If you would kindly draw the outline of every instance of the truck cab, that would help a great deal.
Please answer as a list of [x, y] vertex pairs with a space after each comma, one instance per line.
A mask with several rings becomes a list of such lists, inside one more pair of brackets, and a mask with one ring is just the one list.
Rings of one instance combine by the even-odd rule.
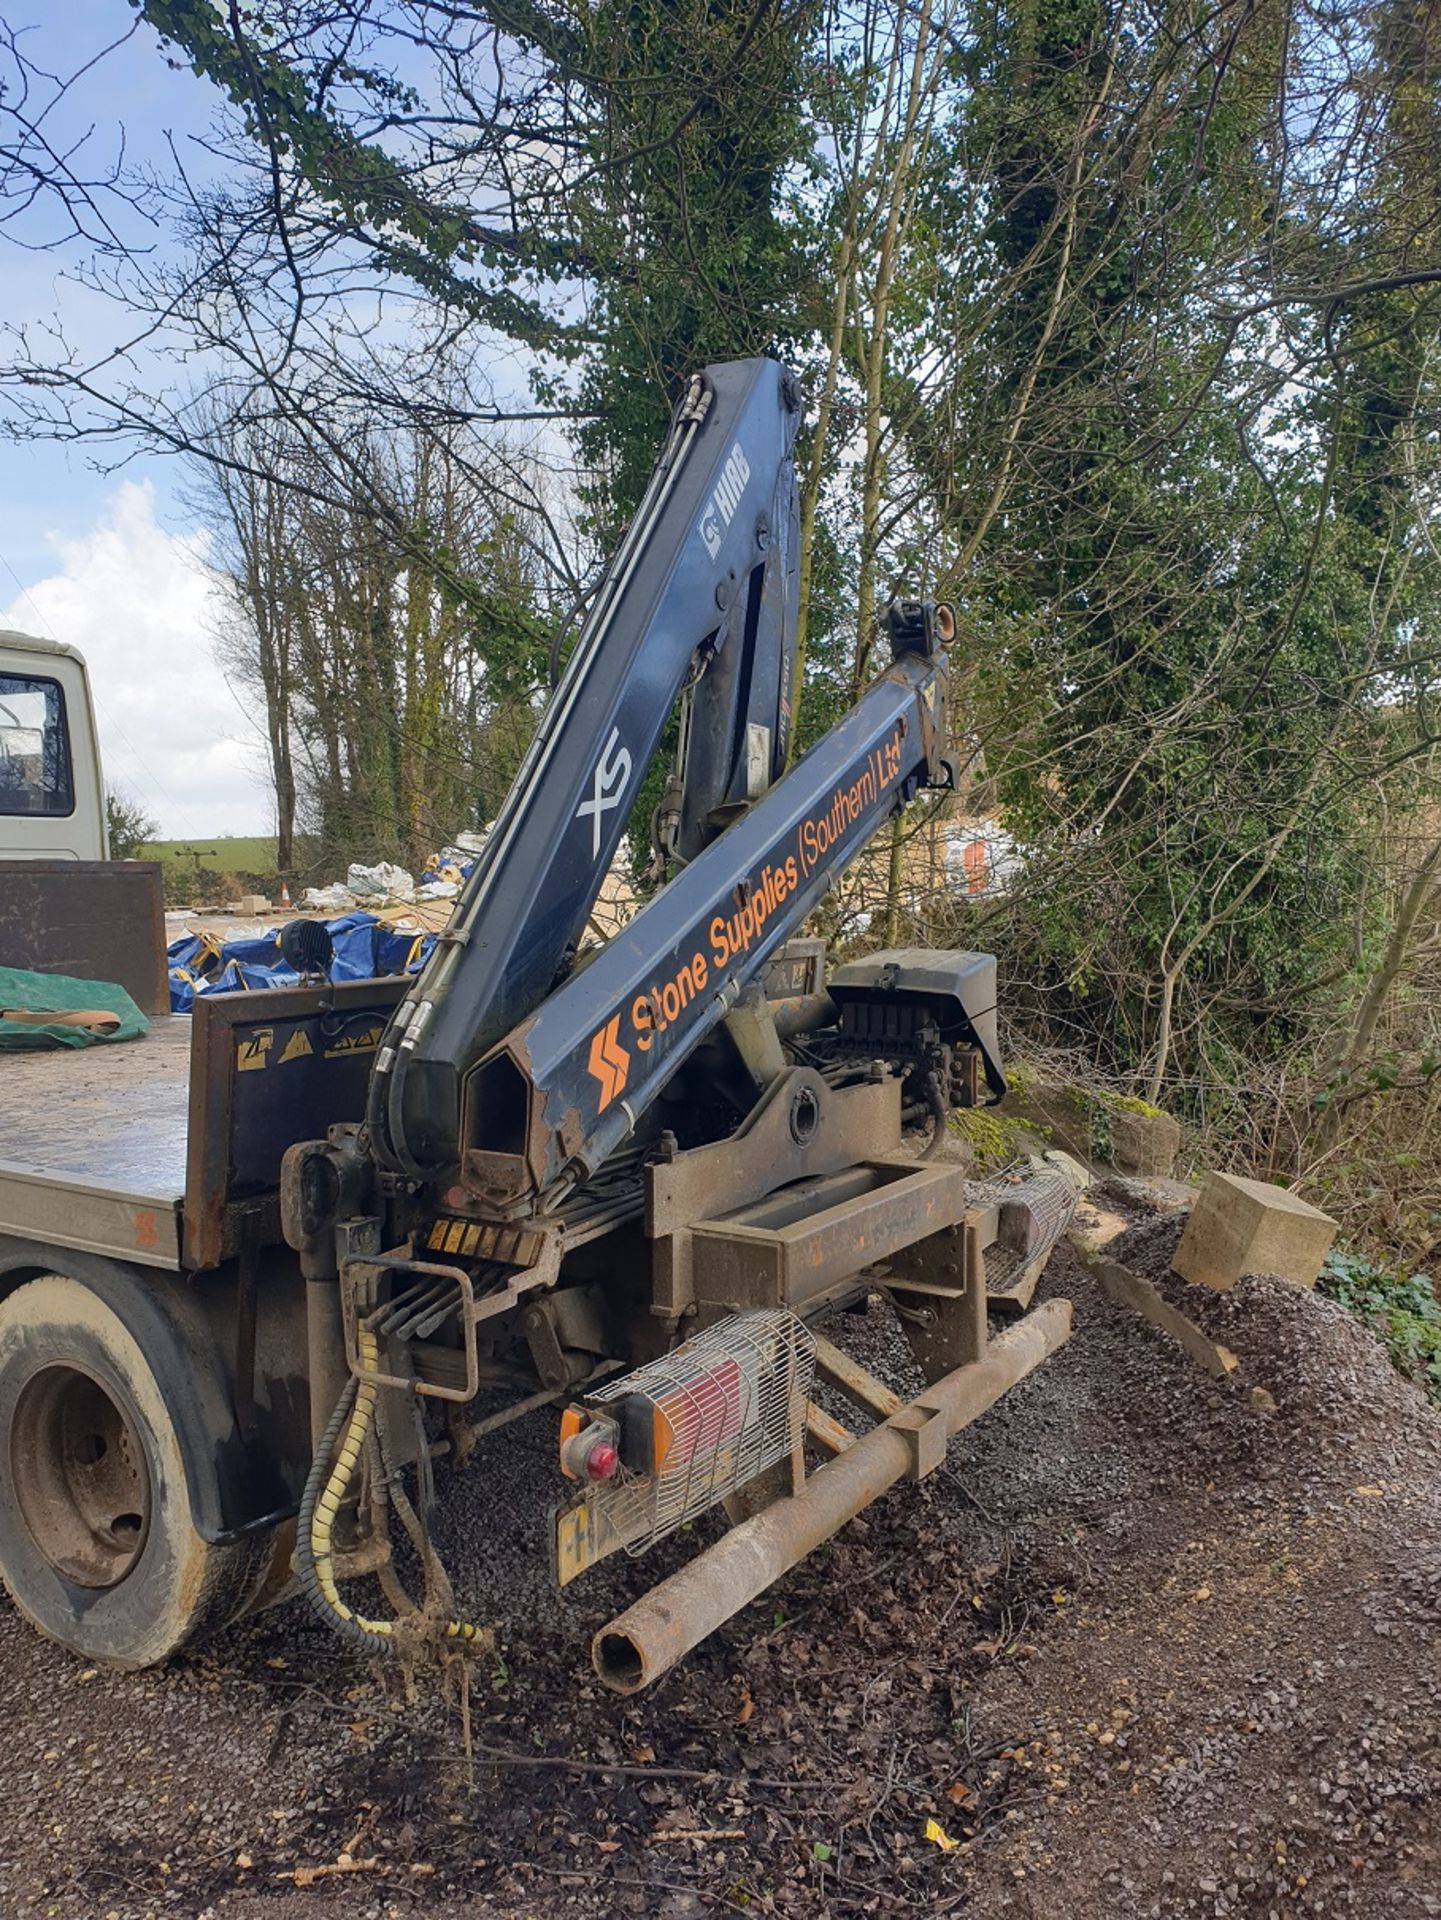
[[81, 654], [71, 646], [0, 629], [0, 861], [23, 859], [98, 861], [109, 858], [104, 789], [87, 667]]

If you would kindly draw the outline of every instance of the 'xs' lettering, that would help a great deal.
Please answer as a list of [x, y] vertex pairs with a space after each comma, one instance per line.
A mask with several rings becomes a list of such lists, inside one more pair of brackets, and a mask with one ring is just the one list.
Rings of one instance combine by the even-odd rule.
[[591, 817], [592, 822], [593, 858], [599, 856], [603, 814], [619, 805], [632, 771], [632, 760], [629, 750], [619, 744], [619, 730], [614, 728], [594, 769], [591, 798], [582, 801], [577, 810], [577, 818]]

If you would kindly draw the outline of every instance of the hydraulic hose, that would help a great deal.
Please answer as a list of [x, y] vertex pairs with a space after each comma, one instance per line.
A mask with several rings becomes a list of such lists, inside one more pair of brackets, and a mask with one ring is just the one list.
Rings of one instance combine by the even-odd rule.
[[[396, 1646], [394, 1621], [367, 1618], [356, 1613], [340, 1595], [334, 1571], [333, 1527], [353, 1480], [373, 1421], [377, 1399], [378, 1346], [372, 1331], [362, 1326], [357, 1333], [361, 1372], [346, 1383], [312, 1463], [301, 1500], [297, 1528], [296, 1566], [303, 1588], [314, 1609], [347, 1640], [368, 1652], [393, 1652]], [[466, 1621], [450, 1620], [445, 1623], [445, 1639], [469, 1643], [482, 1638], [481, 1630]]]

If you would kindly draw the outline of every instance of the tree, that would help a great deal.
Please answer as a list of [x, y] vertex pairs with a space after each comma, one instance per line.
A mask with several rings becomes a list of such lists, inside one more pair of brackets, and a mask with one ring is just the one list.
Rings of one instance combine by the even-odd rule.
[[159, 824], [134, 798], [114, 788], [107, 788], [105, 799], [107, 827], [111, 859], [119, 862], [141, 858], [144, 847], [159, 838]]
[[[244, 443], [240, 463], [198, 467], [193, 502], [221, 525], [217, 554], [231, 607], [222, 641], [227, 661], [261, 696], [277, 804], [280, 871], [295, 872], [295, 830], [309, 832], [327, 869], [354, 860], [398, 859], [416, 870], [449, 838], [492, 817], [530, 737], [545, 681], [548, 640], [541, 485], [521, 453], [499, 441], [488, 450], [422, 435], [379, 434], [357, 421], [349, 457], [366, 475], [347, 507], [316, 498], [306, 483], [308, 448], [275, 433]], [[377, 494], [388, 502], [384, 517], [371, 511]]]
[[804, 111], [805, 69], [820, 0], [598, 0], [575, 11], [584, 49], [574, 62], [577, 99], [585, 102], [586, 146], [568, 193], [582, 253], [610, 269], [595, 281], [585, 318], [596, 339], [581, 361], [578, 391], [585, 417], [577, 437], [602, 481], [591, 500], [613, 527], [633, 511], [652, 470], [672, 405], [690, 374], [709, 361], [783, 351], [808, 338], [815, 305], [813, 264], [790, 218], [794, 184], [811, 163], [812, 132]]
[[[1320, 75], [1277, 11], [1222, 10], [1188, 36], [1130, 34], [1116, 11], [1091, 0], [1057, 0], [987, 16], [967, 57], [973, 82], [964, 121], [964, 146], [987, 178], [978, 293], [962, 305], [942, 403], [921, 413], [913, 440], [945, 517], [982, 735], [1009, 820], [1033, 854], [1002, 934], [1046, 1022], [1149, 1091], [1223, 1088], [1315, 1032], [1317, 985], [1344, 970], [1382, 736], [1378, 705], [1400, 655], [1404, 598], [1417, 579], [1394, 513], [1369, 526], [1359, 478], [1363, 342], [1385, 333], [1381, 285], [1401, 262], [1389, 242], [1350, 256], [1359, 289], [1326, 304], [1328, 238], [1341, 214], [1319, 161], [1296, 160], [1276, 104], [1286, 88], [1314, 94]], [[1379, 186], [1385, 165], [1369, 121], [1385, 85], [1317, 93], [1324, 152], [1348, 141]]]

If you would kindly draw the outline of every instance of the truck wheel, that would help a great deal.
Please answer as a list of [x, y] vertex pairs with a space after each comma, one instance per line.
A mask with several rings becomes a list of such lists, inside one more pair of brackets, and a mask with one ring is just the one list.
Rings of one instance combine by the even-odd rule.
[[223, 1625], [243, 1610], [269, 1562], [273, 1541], [264, 1537], [213, 1546], [195, 1530], [185, 1459], [172, 1410], [202, 1362], [167, 1325], [147, 1325], [144, 1351], [112, 1301], [74, 1279], [51, 1274], [26, 1282], [0, 1304], [0, 1574], [21, 1612], [41, 1631], [85, 1658], [130, 1670], [157, 1664], [208, 1629]]

